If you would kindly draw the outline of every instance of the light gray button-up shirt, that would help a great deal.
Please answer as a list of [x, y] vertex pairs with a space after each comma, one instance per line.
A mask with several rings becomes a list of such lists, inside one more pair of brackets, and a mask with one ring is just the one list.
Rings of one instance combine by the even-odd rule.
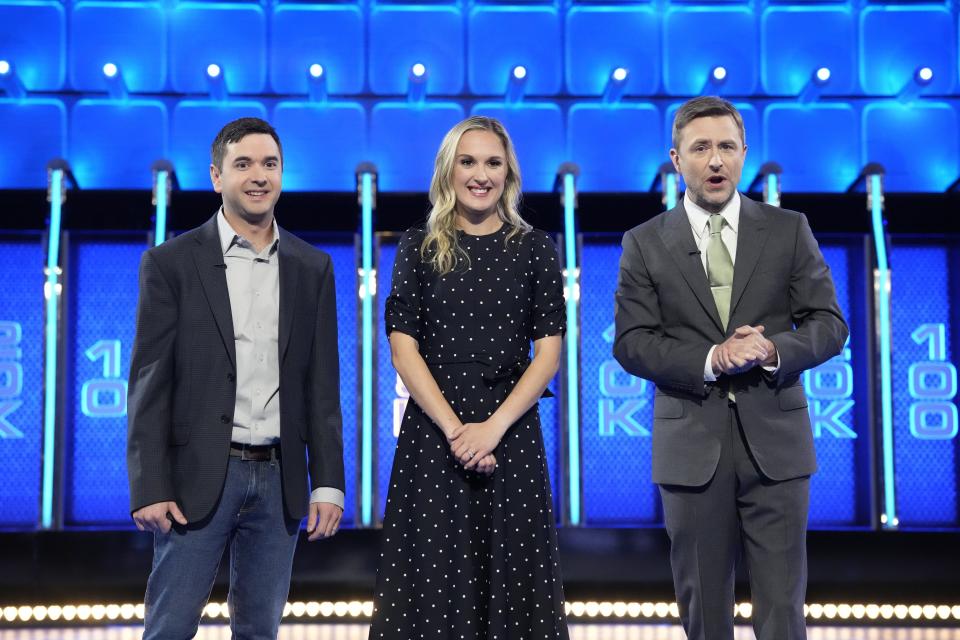
[[[237, 374], [232, 442], [256, 446], [278, 443], [280, 438], [279, 349], [279, 233], [277, 223], [273, 220], [273, 240], [258, 254], [252, 244], [232, 229], [221, 208], [217, 219], [219, 235], [223, 252], [234, 333]], [[345, 494], [337, 488], [320, 487], [311, 492], [311, 502], [331, 502], [343, 508]]]

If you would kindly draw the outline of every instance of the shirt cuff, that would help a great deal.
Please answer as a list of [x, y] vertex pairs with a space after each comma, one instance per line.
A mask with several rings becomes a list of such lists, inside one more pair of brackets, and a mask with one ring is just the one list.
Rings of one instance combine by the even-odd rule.
[[769, 373], [774, 374], [779, 370], [781, 364], [780, 359], [779, 352], [776, 352], [777, 360], [775, 366], [767, 365], [762, 365], [762, 367], [765, 371]]
[[344, 492], [338, 489], [330, 487], [318, 487], [311, 492], [310, 499], [311, 503], [325, 502], [334, 504], [342, 509], [344, 508], [345, 498]]
[[713, 345], [708, 352], [703, 373], [705, 382], [715, 382], [717, 378], [713, 371], [712, 362], [712, 357], [717, 346], [718, 345]]

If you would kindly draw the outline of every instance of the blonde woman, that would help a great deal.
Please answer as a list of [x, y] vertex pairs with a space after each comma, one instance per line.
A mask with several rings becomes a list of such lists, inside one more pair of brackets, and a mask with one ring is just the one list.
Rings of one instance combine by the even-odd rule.
[[425, 224], [406, 231], [399, 245], [385, 317], [393, 362], [411, 397], [402, 422], [388, 495], [370, 640], [451, 639], [568, 639], [551, 495], [537, 404], [558, 369], [564, 323], [564, 304], [556, 248], [547, 235], [532, 229], [519, 215], [520, 174], [513, 146], [503, 126], [492, 118], [472, 117], [456, 125], [445, 137], [437, 155], [430, 190], [431, 209]]

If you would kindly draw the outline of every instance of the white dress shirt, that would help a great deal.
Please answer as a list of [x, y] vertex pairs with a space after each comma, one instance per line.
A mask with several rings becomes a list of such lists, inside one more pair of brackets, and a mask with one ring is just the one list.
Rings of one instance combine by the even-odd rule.
[[[707, 246], [710, 240], [709, 221], [711, 214], [693, 202], [687, 191], [684, 195], [684, 206], [705, 273], [707, 269]], [[728, 223], [721, 228], [721, 238], [729, 253], [734, 266], [736, 261], [741, 199], [739, 192], [735, 191], [731, 199], [717, 215], [721, 215]], [[708, 382], [716, 381], [717, 377], [713, 372], [712, 357], [717, 345], [713, 345], [708, 352], [704, 367], [704, 380]], [[773, 373], [779, 368], [779, 355], [777, 355], [777, 366], [762, 366], [767, 371]]]

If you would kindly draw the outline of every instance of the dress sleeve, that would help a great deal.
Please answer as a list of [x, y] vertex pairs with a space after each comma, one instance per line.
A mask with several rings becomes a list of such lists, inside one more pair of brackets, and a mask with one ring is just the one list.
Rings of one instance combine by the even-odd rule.
[[409, 229], [402, 237], [398, 246], [392, 273], [391, 291], [385, 303], [385, 330], [388, 336], [392, 331], [400, 331], [419, 340], [421, 297], [421, 285], [419, 276], [420, 254], [420, 245], [422, 241], [422, 232], [417, 229]]
[[550, 237], [540, 231], [532, 232], [531, 266], [530, 264], [533, 287], [532, 326], [531, 339], [535, 340], [545, 337], [564, 334], [566, 327], [565, 302], [556, 246]]

